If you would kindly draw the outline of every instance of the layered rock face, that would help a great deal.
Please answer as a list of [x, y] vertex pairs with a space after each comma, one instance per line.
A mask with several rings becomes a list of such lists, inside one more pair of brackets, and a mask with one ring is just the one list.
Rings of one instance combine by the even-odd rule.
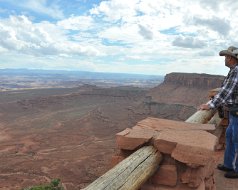
[[216, 75], [203, 74], [191, 73], [171, 73], [166, 75], [164, 80], [164, 84], [171, 84], [179, 86], [183, 86], [191, 88], [208, 89], [210, 89], [220, 87], [221, 84], [224, 79], [224, 76]]
[[163, 83], [152, 89], [150, 91], [147, 96], [151, 96], [152, 101], [162, 103], [166, 102], [168, 104], [179, 104], [191, 106], [196, 107], [202, 103], [208, 102], [208, 91], [215, 88], [219, 88], [224, 80], [224, 76], [214, 75], [203, 74], [187, 73], [171, 73], [166, 75]]
[[215, 130], [215, 125], [211, 124], [188, 123], [184, 122], [149, 117], [137, 123], [134, 127], [126, 129], [116, 135], [116, 143], [119, 150], [112, 158], [112, 166], [113, 166], [128, 157], [127, 153], [130, 151], [136, 150], [143, 146], [151, 144], [163, 155], [163, 159], [153, 176], [146, 181], [139, 190], [215, 190], [214, 172], [215, 166], [215, 161], [213, 156], [216, 145], [218, 141], [217, 137], [209, 132], [210, 131]]

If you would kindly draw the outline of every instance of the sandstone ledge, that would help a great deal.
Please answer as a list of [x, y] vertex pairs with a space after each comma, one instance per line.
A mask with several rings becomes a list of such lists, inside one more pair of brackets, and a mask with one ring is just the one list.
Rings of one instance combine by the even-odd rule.
[[134, 127], [125, 129], [123, 132], [117, 133], [116, 138], [117, 147], [119, 148], [121, 153], [113, 158], [115, 164], [124, 159], [123, 151], [134, 151], [143, 146], [149, 145], [153, 145], [157, 150], [163, 154], [163, 161], [155, 173], [139, 190], [205, 190], [209, 189], [213, 190], [215, 188], [214, 175], [215, 162], [213, 156], [214, 151], [217, 144], [217, 137], [209, 132], [215, 130], [215, 124], [197, 124], [149, 117], [137, 123]]

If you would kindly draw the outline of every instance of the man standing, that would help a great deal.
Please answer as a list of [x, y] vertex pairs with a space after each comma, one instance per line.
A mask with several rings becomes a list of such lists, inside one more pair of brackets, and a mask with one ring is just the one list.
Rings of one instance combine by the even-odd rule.
[[215, 109], [222, 105], [227, 106], [229, 111], [229, 124], [226, 130], [226, 146], [224, 156], [224, 163], [217, 166], [218, 169], [226, 172], [224, 176], [228, 178], [238, 178], [238, 48], [231, 46], [226, 50], [220, 51], [219, 56], [225, 56], [225, 66], [229, 67], [230, 70], [223, 83], [220, 90], [216, 96], [210, 101], [206, 104], [200, 105], [200, 109], [203, 110]]

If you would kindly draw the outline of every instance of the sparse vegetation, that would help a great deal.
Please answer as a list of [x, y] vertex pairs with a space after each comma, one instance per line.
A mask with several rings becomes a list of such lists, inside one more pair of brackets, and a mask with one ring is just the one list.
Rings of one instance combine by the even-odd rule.
[[61, 184], [60, 181], [60, 179], [53, 179], [50, 184], [46, 185], [43, 185], [31, 187], [23, 189], [24, 190], [64, 190], [64, 189]]

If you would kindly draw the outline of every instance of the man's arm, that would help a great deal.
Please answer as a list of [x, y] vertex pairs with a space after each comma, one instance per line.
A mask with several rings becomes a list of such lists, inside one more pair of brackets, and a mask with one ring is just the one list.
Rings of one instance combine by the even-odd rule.
[[227, 99], [229, 99], [230, 98], [232, 93], [233, 93], [234, 89], [236, 86], [238, 82], [238, 74], [237, 69], [233, 69], [231, 73], [230, 72], [230, 76], [227, 80], [225, 84], [220, 90], [217, 95], [215, 95], [214, 99], [211, 100], [208, 104], [209, 107], [212, 108], [216, 108], [220, 106], [222, 104], [226, 103]]

